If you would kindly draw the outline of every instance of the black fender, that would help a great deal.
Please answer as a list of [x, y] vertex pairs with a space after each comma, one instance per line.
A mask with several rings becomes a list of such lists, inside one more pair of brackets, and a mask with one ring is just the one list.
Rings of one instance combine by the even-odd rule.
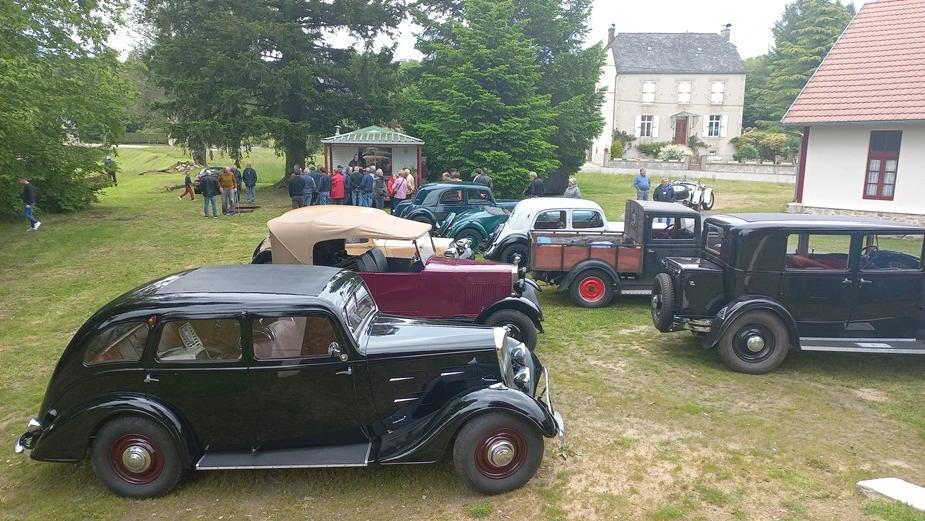
[[270, 239], [268, 235], [258, 244], [254, 251], [252, 255], [252, 257], [256, 258], [259, 254], [265, 243]]
[[459, 430], [465, 423], [479, 414], [491, 411], [504, 411], [523, 418], [533, 425], [546, 437], [555, 437], [558, 433], [558, 427], [551, 411], [530, 396], [518, 390], [497, 385], [457, 396], [428, 418], [413, 427], [399, 433], [383, 436], [377, 463], [384, 464], [432, 463], [441, 458]]
[[542, 311], [536, 304], [527, 298], [523, 297], [512, 297], [501, 298], [487, 307], [481, 312], [475, 320], [475, 324], [484, 324], [488, 317], [497, 311], [504, 309], [511, 309], [519, 311], [525, 314], [531, 320], [538, 331], [542, 333], [544, 332], [541, 322], [543, 319]]
[[30, 457], [37, 461], [71, 462], [81, 461], [85, 457], [91, 438], [104, 423], [115, 417], [123, 415], [141, 416], [158, 422], [171, 433], [185, 466], [191, 466], [194, 458], [201, 452], [195, 441], [192, 431], [176, 413], [161, 403], [146, 398], [143, 394], [131, 393], [114, 395], [104, 395], [85, 403], [54, 419], [33, 442], [33, 447]]
[[272, 249], [266, 249], [255, 254], [252, 259], [251, 264], [272, 264]]
[[529, 247], [529, 235], [522, 233], [512, 233], [501, 240], [498, 244], [490, 260], [497, 260], [503, 250], [508, 246], [517, 242], [521, 242]]
[[612, 265], [599, 259], [586, 259], [576, 264], [568, 273], [558, 287], [558, 291], [567, 291], [572, 283], [585, 271], [589, 269], [598, 269], [602, 270], [612, 277], [615, 285], [616, 292], [619, 293], [620, 280], [619, 275]]
[[426, 218], [432, 225], [432, 226], [436, 227], [438, 223], [436, 216], [432, 210], [428, 208], [424, 207], [418, 207], [412, 209], [405, 214], [400, 217], [410, 220], [415, 220], [415, 218], [422, 217]]
[[770, 297], [759, 295], [745, 295], [732, 301], [722, 308], [713, 320], [710, 332], [702, 344], [704, 348], [711, 348], [716, 346], [720, 339], [730, 327], [731, 323], [744, 313], [755, 310], [767, 310], [777, 315], [784, 323], [788, 330], [790, 343], [795, 349], [799, 350], [799, 339], [798, 328], [794, 319], [785, 306]]

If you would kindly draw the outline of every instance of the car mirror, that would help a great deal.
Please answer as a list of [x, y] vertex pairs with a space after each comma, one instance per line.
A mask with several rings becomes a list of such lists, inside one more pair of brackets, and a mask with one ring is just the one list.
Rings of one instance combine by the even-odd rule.
[[328, 347], [328, 353], [329, 357], [341, 359], [339, 360], [345, 363], [348, 359], [347, 354], [343, 353], [338, 343], [336, 342], [331, 342]]

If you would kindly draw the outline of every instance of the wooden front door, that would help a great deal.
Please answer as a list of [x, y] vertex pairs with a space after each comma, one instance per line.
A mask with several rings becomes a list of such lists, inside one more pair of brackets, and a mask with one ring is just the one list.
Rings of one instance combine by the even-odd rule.
[[677, 118], [675, 122], [675, 130], [674, 143], [676, 144], [687, 145], [687, 134], [688, 120], [685, 116], [684, 118]]

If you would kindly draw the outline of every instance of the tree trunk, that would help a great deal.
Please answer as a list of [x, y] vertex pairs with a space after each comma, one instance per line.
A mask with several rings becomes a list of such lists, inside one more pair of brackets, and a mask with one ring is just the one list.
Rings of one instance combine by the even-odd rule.
[[285, 170], [282, 174], [282, 180], [284, 180], [290, 175], [293, 170], [293, 166], [297, 164], [304, 169], [305, 165], [304, 163], [306, 155], [306, 144], [304, 140], [293, 140], [287, 142], [285, 145], [285, 152], [286, 156], [285, 165]]
[[207, 166], [207, 152], [205, 146], [191, 150], [192, 159], [195, 163], [203, 166]]

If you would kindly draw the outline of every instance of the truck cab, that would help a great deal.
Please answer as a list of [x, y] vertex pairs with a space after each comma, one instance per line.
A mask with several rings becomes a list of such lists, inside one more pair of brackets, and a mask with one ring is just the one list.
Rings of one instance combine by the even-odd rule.
[[535, 277], [559, 286], [559, 291], [568, 291], [574, 304], [583, 307], [600, 307], [608, 305], [615, 294], [649, 295], [653, 279], [659, 271], [660, 259], [671, 256], [697, 256], [700, 249], [701, 224], [699, 212], [678, 204], [659, 202], [627, 200], [622, 231], [614, 231], [605, 220], [599, 227], [578, 228], [573, 225], [569, 228], [553, 227], [544, 229], [536, 225], [530, 232], [530, 252], [531, 266]]

